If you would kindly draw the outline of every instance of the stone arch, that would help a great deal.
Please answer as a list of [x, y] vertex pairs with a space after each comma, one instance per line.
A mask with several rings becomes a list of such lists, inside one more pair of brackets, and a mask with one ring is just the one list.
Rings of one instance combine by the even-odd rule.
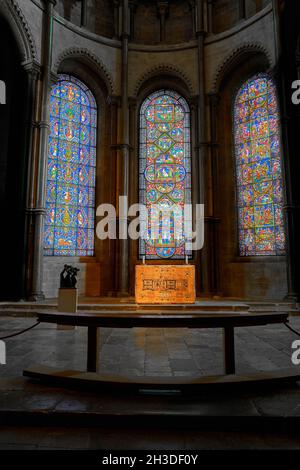
[[15, 38], [21, 55], [21, 62], [31, 62], [37, 59], [37, 52], [35, 43], [29, 26], [27, 21], [20, 8], [16, 0], [4, 0], [0, 2], [0, 12], [7, 21], [12, 29]]
[[106, 86], [108, 94], [113, 96], [115, 87], [111, 74], [107, 70], [105, 66], [99, 58], [89, 50], [85, 48], [69, 48], [61, 53], [58, 57], [54, 65], [54, 73], [57, 74], [62, 63], [69, 59], [77, 59], [87, 65], [93, 70], [101, 77], [103, 81]]
[[179, 78], [186, 86], [190, 95], [194, 95], [195, 91], [192, 82], [188, 76], [179, 68], [169, 64], [160, 64], [148, 70], [141, 75], [138, 79], [133, 89], [133, 95], [136, 99], [144, 83], [148, 82], [152, 78], [163, 76], [167, 76], [167, 75], [172, 77]]
[[271, 67], [272, 61], [271, 56], [269, 52], [262, 44], [258, 43], [248, 43], [240, 46], [232, 51], [232, 53], [228, 56], [226, 58], [218, 68], [215, 74], [214, 79], [212, 85], [211, 93], [217, 93], [219, 90], [224, 78], [230, 74], [232, 70], [236, 68], [240, 64], [250, 56], [263, 55], [266, 59], [269, 68]]

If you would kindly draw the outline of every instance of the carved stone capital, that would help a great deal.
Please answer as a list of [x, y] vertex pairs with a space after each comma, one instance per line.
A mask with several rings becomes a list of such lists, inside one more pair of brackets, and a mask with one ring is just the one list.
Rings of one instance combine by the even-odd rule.
[[24, 62], [23, 61], [22, 66], [25, 71], [32, 79], [37, 80], [41, 75], [41, 66], [38, 62], [34, 61], [29, 61], [31, 62]]

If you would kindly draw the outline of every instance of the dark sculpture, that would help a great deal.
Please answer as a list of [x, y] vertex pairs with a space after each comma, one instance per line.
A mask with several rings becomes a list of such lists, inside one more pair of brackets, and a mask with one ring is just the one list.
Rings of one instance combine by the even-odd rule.
[[80, 270], [77, 268], [73, 267], [69, 265], [64, 265], [64, 268], [60, 275], [60, 288], [76, 288], [77, 280], [77, 275]]

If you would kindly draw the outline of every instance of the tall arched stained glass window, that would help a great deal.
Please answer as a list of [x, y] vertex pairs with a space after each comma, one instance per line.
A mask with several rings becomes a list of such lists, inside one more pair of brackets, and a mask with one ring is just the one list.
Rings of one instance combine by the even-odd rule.
[[238, 215], [239, 245], [239, 252], [241, 256], [265, 255], [285, 255], [285, 236], [283, 214], [283, 190], [279, 125], [279, 115], [275, 84], [269, 76], [260, 74], [244, 83], [237, 94], [234, 109], [234, 127], [237, 185]]
[[51, 98], [47, 190], [47, 212], [45, 224], [44, 247], [45, 255], [60, 256], [92, 256], [94, 252], [94, 218], [96, 145], [97, 109], [95, 100], [89, 89], [80, 81], [72, 76], [60, 75], [58, 83], [52, 88]]
[[[183, 211], [184, 205], [191, 203], [191, 166], [190, 143], [190, 114], [188, 105], [185, 99], [176, 92], [168, 90], [160, 90], [148, 96], [141, 106], [140, 115], [140, 155], [139, 174], [140, 202], [146, 206], [148, 215], [148, 225], [145, 239], [140, 239], [140, 256], [144, 256], [148, 259], [183, 259], [191, 254], [186, 250], [186, 238], [185, 223]], [[168, 224], [169, 231], [164, 228], [165, 219], [163, 215], [155, 214], [159, 207], [168, 210], [170, 219]], [[152, 221], [152, 228], [156, 224], [154, 232], [157, 231], [154, 237], [150, 225]]]

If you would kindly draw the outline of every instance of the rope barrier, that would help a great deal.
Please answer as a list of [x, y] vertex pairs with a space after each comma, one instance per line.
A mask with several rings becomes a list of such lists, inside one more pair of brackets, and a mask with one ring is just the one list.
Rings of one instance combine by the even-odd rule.
[[0, 340], [8, 339], [9, 338], [20, 335], [34, 328], [41, 323], [39, 321], [33, 325], [32, 326], [21, 331], [17, 333], [11, 334], [6, 336], [0, 337]]
[[300, 337], [300, 332], [297, 331], [291, 327], [288, 323], [284, 322], [284, 325], [291, 331], [295, 334]]

